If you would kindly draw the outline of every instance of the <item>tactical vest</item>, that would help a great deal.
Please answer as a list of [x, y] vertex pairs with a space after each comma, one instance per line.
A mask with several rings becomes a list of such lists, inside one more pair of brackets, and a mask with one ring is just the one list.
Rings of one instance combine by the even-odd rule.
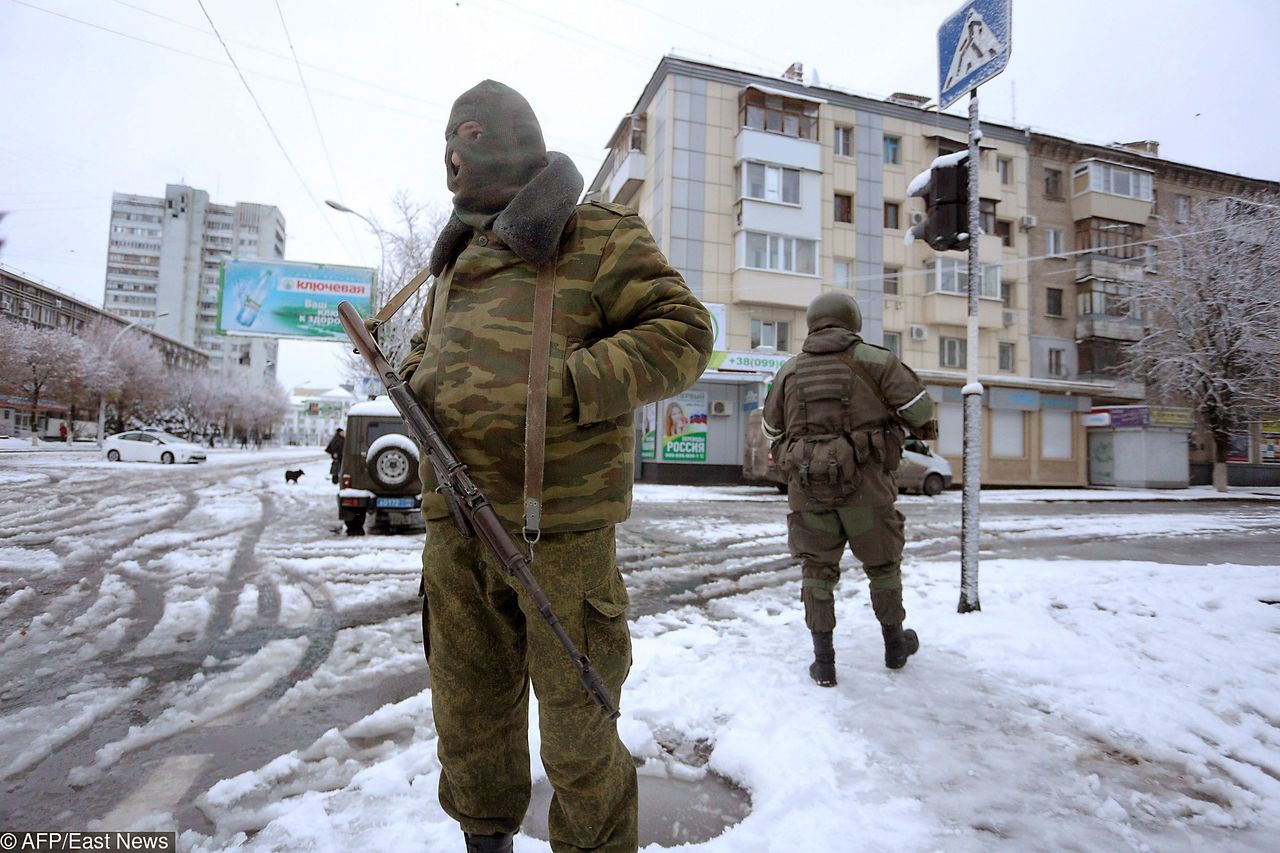
[[775, 455], [776, 465], [787, 475], [789, 488], [796, 489], [815, 501], [835, 504], [855, 496], [867, 478], [890, 477], [901, 459], [902, 436], [872, 388], [854, 373], [845, 360], [852, 355], [852, 349], [841, 353], [800, 353], [793, 372], [786, 380], [784, 401], [787, 439]]

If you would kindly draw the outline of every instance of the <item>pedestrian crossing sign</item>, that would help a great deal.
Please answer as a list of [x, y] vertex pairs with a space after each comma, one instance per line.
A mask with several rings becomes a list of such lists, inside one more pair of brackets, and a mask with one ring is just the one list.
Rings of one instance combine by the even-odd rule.
[[1002, 72], [1007, 64], [1011, 48], [1011, 0], [971, 0], [945, 20], [938, 31], [939, 83], [939, 109], [945, 109], [965, 93]]

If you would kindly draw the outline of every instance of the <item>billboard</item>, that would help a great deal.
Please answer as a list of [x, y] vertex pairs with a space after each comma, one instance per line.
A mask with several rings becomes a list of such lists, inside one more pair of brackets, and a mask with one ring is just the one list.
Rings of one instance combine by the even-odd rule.
[[708, 394], [704, 391], [687, 391], [660, 404], [662, 421], [661, 438], [662, 462], [707, 462], [707, 408]]
[[348, 340], [338, 318], [337, 307], [342, 300], [350, 301], [363, 316], [370, 316], [375, 270], [368, 268], [297, 262], [230, 259], [223, 263], [220, 276], [217, 321], [218, 334], [314, 340]]

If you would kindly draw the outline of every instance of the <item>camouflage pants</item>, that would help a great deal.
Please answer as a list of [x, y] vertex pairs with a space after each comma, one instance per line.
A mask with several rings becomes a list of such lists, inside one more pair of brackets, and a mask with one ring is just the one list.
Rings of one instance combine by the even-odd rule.
[[[527, 812], [531, 791], [528, 742], [529, 689], [531, 684], [540, 706], [541, 757], [553, 790], [548, 823], [553, 851], [635, 851], [637, 847], [637, 783], [634, 762], [617, 735], [616, 726], [588, 696], [558, 641], [525, 593], [493, 561], [477, 539], [463, 539], [450, 520], [428, 522], [424, 558], [424, 622], [441, 772], [438, 795], [442, 808], [469, 833], [515, 832]], [[587, 654], [617, 702], [631, 664], [631, 646], [626, 614], [628, 594], [615, 562], [614, 527], [547, 536], [536, 546], [532, 571], [571, 639]]]
[[834, 591], [840, 579], [839, 562], [846, 545], [863, 565], [870, 584], [873, 612], [882, 625], [900, 624], [906, 619], [902, 599], [901, 559], [904, 542], [904, 518], [891, 503], [877, 506], [851, 506], [822, 511], [795, 511], [788, 515], [789, 546], [792, 556], [802, 560], [802, 599], [807, 627], [812, 631], [832, 631], [835, 627]]

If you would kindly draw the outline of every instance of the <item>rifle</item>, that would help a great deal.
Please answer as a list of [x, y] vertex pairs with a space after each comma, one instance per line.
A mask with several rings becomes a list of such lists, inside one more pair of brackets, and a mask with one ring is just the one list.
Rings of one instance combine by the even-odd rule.
[[357, 311], [349, 301], [342, 301], [338, 308], [340, 320], [349, 338], [372, 371], [381, 379], [410, 433], [431, 463], [455, 524], [465, 538], [477, 536], [502, 569], [519, 582], [561, 644], [584, 686], [592, 698], [612, 720], [620, 715], [603, 682], [586, 655], [580, 652], [561, 624], [546, 596], [530, 572], [530, 559], [521, 552], [514, 538], [508, 533], [495, 511], [467, 473], [466, 466], [457, 458], [428, 412], [413, 396], [406, 383], [390, 365]]

